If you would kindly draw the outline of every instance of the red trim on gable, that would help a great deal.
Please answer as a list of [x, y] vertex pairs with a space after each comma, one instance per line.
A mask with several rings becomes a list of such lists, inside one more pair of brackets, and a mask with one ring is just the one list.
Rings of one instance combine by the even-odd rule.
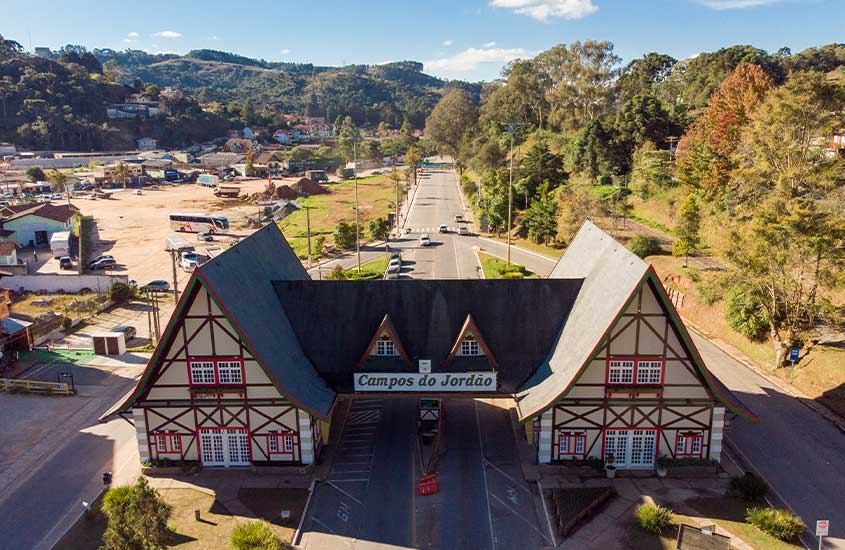
[[673, 315], [679, 322], [673, 324], [681, 331], [683, 344], [688, 342], [694, 361], [698, 364], [708, 386], [714, 393], [716, 397], [730, 409], [756, 423], [760, 421], [757, 416], [741, 407], [724, 395], [712, 378], [711, 374], [707, 368], [695, 343], [680, 316], [671, 301], [667, 299], [667, 294], [665, 288], [662, 283], [653, 266], [650, 264], [647, 273], [651, 275], [656, 282], [659, 295], [664, 306], [670, 310], [670, 319]]
[[471, 329], [474, 336], [487, 358], [497, 370], [500, 366], [491, 352], [473, 319], [471, 314], [468, 314], [463, 326], [455, 343], [449, 354], [442, 364], [443, 369], [448, 366], [454, 358], [458, 350], [461, 343], [465, 338], [467, 331]]
[[266, 367], [266, 362], [260, 355], [234, 317], [220, 298], [212, 286], [203, 275], [201, 269], [195, 269], [192, 275], [197, 277], [202, 280], [204, 286], [213, 296], [217, 305], [221, 308], [226, 315], [228, 319], [235, 327], [239, 335], [246, 341], [247, 345], [257, 361], [263, 366], [266, 373], [282, 394], [298, 407], [320, 418], [329, 419], [336, 403], [336, 398], [333, 402], [328, 414], [324, 416], [311, 408], [306, 406], [295, 399], [287, 392], [271, 370]]
[[392, 328], [392, 322], [388, 323], [389, 315], [386, 314], [380, 323], [375, 333], [369, 343], [363, 354], [356, 365], [356, 369], [360, 368], [370, 355], [374, 346], [379, 336], [383, 330], [387, 331], [391, 340], [398, 350], [400, 355], [409, 367], [413, 366], [411, 361], [400, 341], [400, 340]]

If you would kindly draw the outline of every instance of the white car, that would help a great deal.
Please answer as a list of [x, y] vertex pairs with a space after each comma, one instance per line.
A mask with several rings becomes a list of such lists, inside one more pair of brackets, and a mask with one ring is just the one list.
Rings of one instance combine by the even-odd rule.
[[448, 228], [446, 224], [441, 224], [439, 227], [439, 232], [442, 233], [448, 233]]
[[419, 243], [421, 247], [422, 246], [426, 247], [431, 245], [431, 240], [429, 235], [427, 234], [422, 234], [419, 239]]
[[460, 226], [458, 229], [458, 234], [461, 235], [468, 235], [469, 233], [469, 231], [467, 227], [465, 226]]
[[387, 269], [387, 273], [398, 273], [401, 271], [402, 263], [401, 259], [397, 258], [390, 259]]
[[197, 254], [192, 252], [183, 252], [180, 263], [183, 270], [187, 272], [193, 271], [197, 266], [197, 260], [198, 262]]

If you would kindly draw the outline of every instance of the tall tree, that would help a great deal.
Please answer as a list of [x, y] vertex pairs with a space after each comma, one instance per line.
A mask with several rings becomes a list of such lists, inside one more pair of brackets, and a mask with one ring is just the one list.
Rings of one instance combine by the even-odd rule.
[[823, 211], [815, 200], [807, 198], [784, 199], [779, 197], [755, 206], [755, 215], [751, 222], [741, 225], [731, 233], [728, 257], [733, 264], [736, 280], [747, 287], [749, 297], [766, 315], [771, 340], [775, 353], [775, 367], [785, 364], [787, 348], [801, 343], [804, 331], [812, 326], [819, 313], [822, 290], [842, 287], [845, 264], [845, 224], [842, 219], [842, 212]]
[[[341, 123], [338, 134], [338, 147], [344, 158], [348, 161], [352, 160], [360, 143], [361, 139], [360, 133], [351, 116], [346, 116]], [[358, 150], [357, 154], [360, 159], [363, 155]]]
[[623, 103], [638, 95], [655, 95], [655, 87], [665, 82], [668, 78], [677, 60], [668, 55], [652, 52], [632, 61], [622, 70], [618, 83], [619, 97]]
[[734, 159], [738, 166], [733, 175], [732, 182], [742, 202], [755, 205], [773, 191], [786, 198], [809, 195], [820, 196], [841, 183], [841, 176], [845, 163], [841, 156], [829, 154], [830, 130], [841, 127], [843, 107], [845, 103], [845, 88], [827, 80], [826, 75], [817, 71], [793, 73], [782, 87], [772, 91], [750, 116], [748, 124], [744, 127]]
[[126, 188], [128, 176], [128, 168], [126, 164], [121, 162], [116, 164], [114, 170], [114, 179], [116, 183], [118, 182], [122, 184], [124, 188]]
[[542, 243], [547, 244], [554, 238], [557, 233], [557, 203], [553, 192], [550, 191], [548, 182], [543, 182], [538, 188], [536, 192], [535, 198], [528, 209], [523, 212], [523, 225], [526, 226], [528, 238], [537, 243]]
[[641, 198], [648, 198], [654, 193], [668, 187], [672, 183], [670, 151], [666, 150], [658, 150], [651, 141], [647, 140], [633, 152], [629, 188]]
[[468, 96], [462, 89], [453, 88], [443, 96], [426, 120], [425, 134], [436, 146], [439, 153], [450, 156], [459, 161], [460, 145], [465, 133], [474, 127], [478, 115], [477, 108], [473, 105]]
[[518, 174], [517, 185], [523, 192], [526, 198], [523, 202], [522, 208], [527, 208], [530, 202], [529, 198], [533, 197], [543, 183], [547, 182], [547, 191], [555, 189], [564, 182], [566, 175], [563, 168], [563, 159], [550, 151], [547, 144], [542, 141], [537, 141], [530, 148], [520, 164]]
[[733, 156], [739, 144], [741, 128], [747, 123], [751, 113], [773, 86], [773, 80], [757, 65], [743, 64], [738, 67], [724, 81], [717, 92], [712, 95], [710, 107], [690, 126], [678, 145], [676, 163], [676, 175], [680, 181], [693, 187], [703, 189], [707, 199], [724, 199], [734, 162]]
[[589, 40], [584, 42], [576, 41], [568, 45], [558, 45], [538, 55], [534, 60], [539, 70], [543, 75], [542, 82], [549, 84], [545, 95], [550, 107], [550, 121], [554, 127], [576, 131], [610, 111], [614, 97], [614, 82], [619, 72], [620, 59], [613, 51], [613, 46], [610, 42]]
[[47, 175], [47, 180], [51, 183], [51, 187], [56, 191], [60, 193], [64, 191], [67, 185], [68, 179], [67, 175], [55, 169], [50, 171]]
[[684, 257], [684, 267], [688, 267], [689, 256], [695, 253], [699, 250], [701, 243], [700, 231], [701, 217], [699, 202], [695, 194], [690, 193], [683, 202], [680, 209], [678, 222], [676, 228], [676, 238], [673, 243], [672, 254], [676, 257]]
[[146, 479], [141, 475], [135, 485], [109, 489], [104, 496], [102, 508], [108, 520], [106, 531], [103, 536], [104, 550], [164, 550], [168, 545], [170, 533], [167, 523], [171, 513], [171, 507], [164, 501], [156, 490], [149, 486]]

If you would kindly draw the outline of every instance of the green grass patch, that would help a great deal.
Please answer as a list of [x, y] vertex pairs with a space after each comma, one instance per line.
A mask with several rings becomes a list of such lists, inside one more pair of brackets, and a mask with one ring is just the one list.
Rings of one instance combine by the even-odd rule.
[[528, 270], [523, 266], [513, 263], [508, 265], [506, 261], [490, 255], [479, 252], [478, 254], [484, 274], [485, 278], [490, 279], [539, 278], [539, 276]]
[[755, 548], [770, 550], [793, 550], [803, 548], [790, 543], [782, 541], [762, 531], [749, 523], [746, 519], [747, 510], [755, 506], [741, 500], [730, 498], [699, 498], [686, 501], [688, 505], [703, 516], [714, 521], [719, 526], [738, 537]]
[[[355, 185], [352, 179], [323, 186], [331, 192], [323, 195], [316, 195], [297, 201], [310, 208], [310, 218], [312, 242], [312, 248], [317, 235], [324, 235], [326, 244], [334, 244], [334, 232], [339, 221], [355, 222]], [[360, 208], [361, 239], [366, 242], [370, 237], [367, 227], [370, 220], [381, 217], [386, 218], [388, 214], [393, 211], [396, 198], [394, 185], [385, 175], [362, 178], [358, 179], [358, 201]], [[307, 258], [307, 224], [305, 209], [301, 209], [287, 217], [278, 224], [296, 254], [301, 258]], [[404, 192], [403, 185], [400, 185], [400, 202]], [[317, 251], [312, 249], [312, 254], [317, 256]]]
[[595, 185], [589, 187], [589, 191], [590, 195], [599, 200], [603, 201], [616, 194], [620, 189], [612, 185]]
[[389, 256], [386, 254], [373, 260], [361, 264], [361, 270], [358, 271], [357, 266], [345, 271], [344, 275], [347, 280], [377, 280], [383, 277], [389, 261]]
[[630, 217], [636, 221], [642, 224], [647, 226], [658, 230], [670, 235], [674, 234], [673, 230], [667, 226], [663, 224], [644, 216], [641, 213], [633, 212]]
[[52, 351], [37, 349], [32, 352], [26, 351], [20, 351], [20, 360], [25, 362], [45, 364], [46, 363], [53, 363], [82, 365], [89, 363], [96, 356], [92, 350], [67, 350], [57, 349]]

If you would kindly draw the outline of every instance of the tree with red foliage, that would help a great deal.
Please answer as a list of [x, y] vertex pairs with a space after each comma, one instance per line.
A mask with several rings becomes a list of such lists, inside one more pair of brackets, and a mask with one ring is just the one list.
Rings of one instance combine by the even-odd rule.
[[746, 124], [752, 111], [774, 86], [773, 80], [760, 66], [752, 64], [741, 64], [722, 83], [719, 88], [711, 97], [710, 105], [690, 127], [680, 141], [677, 149], [676, 176], [681, 182], [704, 191], [705, 197], [714, 200], [723, 199], [734, 163], [732, 158], [739, 144], [742, 127]]

